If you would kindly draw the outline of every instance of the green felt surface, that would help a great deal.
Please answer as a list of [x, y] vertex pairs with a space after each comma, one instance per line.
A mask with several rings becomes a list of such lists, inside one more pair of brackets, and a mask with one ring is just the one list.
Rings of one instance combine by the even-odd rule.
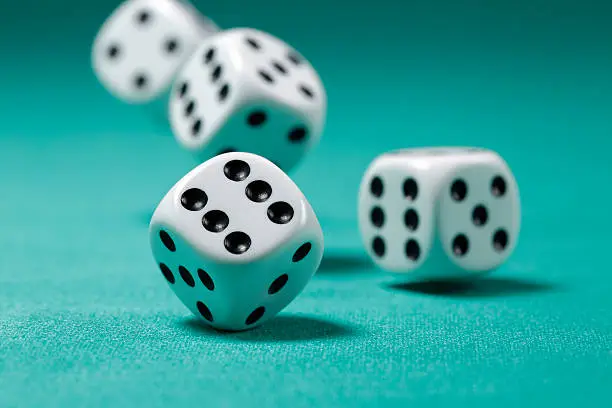
[[[148, 111], [118, 104], [96, 85], [88, 65], [88, 47], [97, 25], [116, 3], [59, 0], [45, 7], [26, 0], [1, 4], [0, 40], [12, 56], [0, 66], [0, 180], [3, 190], [0, 207], [0, 407], [279, 407], [481, 407], [609, 405], [612, 382], [612, 276], [609, 265], [612, 107], [611, 7], [595, 1], [469, 2], [378, 2], [376, 9], [356, 4], [332, 7], [324, 1], [267, 2], [268, 8], [229, 2], [196, 5], [224, 25], [255, 25], [293, 42], [319, 69], [330, 94], [329, 124], [321, 144], [293, 175], [318, 212], [328, 246], [321, 268], [304, 292], [276, 319], [252, 332], [222, 335], [201, 329], [164, 283], [148, 248], [147, 225], [152, 211], [167, 189], [195, 164], [176, 146], [160, 119]], [[450, 144], [477, 145], [498, 150], [513, 168], [523, 199], [523, 227], [516, 252], [502, 268], [478, 283], [463, 287], [399, 284], [370, 265], [361, 247], [355, 218], [358, 182], [369, 161], [384, 151], [401, 147]], [[310, 26], [318, 17], [321, 29]]]

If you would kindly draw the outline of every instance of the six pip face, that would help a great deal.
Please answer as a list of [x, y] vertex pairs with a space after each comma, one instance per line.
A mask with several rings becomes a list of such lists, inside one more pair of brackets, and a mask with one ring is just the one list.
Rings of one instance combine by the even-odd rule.
[[234, 151], [246, 151], [258, 154], [271, 160], [285, 171], [290, 171], [319, 141], [324, 127], [327, 105], [325, 89], [316, 71], [308, 61], [290, 46], [274, 36], [258, 30], [242, 28], [229, 30], [210, 38], [201, 44], [178, 74], [171, 94], [169, 110], [169, 120], [177, 141], [181, 146], [194, 154], [199, 161], [204, 161], [218, 154]]
[[[103, 25], [95, 40], [92, 55], [94, 71], [108, 91], [125, 102], [140, 103], [154, 99], [167, 89], [186, 60], [190, 58], [174, 84], [169, 112], [172, 129], [180, 144], [192, 151], [203, 161], [230, 152], [243, 151], [255, 166], [239, 159], [229, 161], [223, 166], [224, 177], [213, 176], [199, 167], [184, 178], [179, 197], [175, 186], [172, 205], [160, 205], [151, 225], [157, 223], [155, 248], [174, 254], [178, 245], [192, 248], [181, 255], [187, 264], [223, 265], [258, 271], [257, 264], [284, 270], [282, 259], [289, 257], [293, 263], [301, 262], [301, 267], [291, 273], [245, 278], [239, 283], [224, 282], [223, 271], [214, 278], [202, 268], [196, 268], [200, 281], [210, 293], [219, 285], [236, 288], [246, 285], [266, 287], [269, 294], [284, 293], [272, 300], [261, 297], [228, 301], [211, 300], [186, 303], [193, 311], [218, 328], [238, 329], [256, 325], [272, 317], [296, 297], [318, 267], [323, 252], [322, 234], [313, 211], [289, 178], [278, 178], [256, 159], [258, 153], [287, 172], [319, 141], [324, 125], [327, 107], [325, 89], [315, 69], [293, 48], [270, 34], [249, 28], [229, 30], [202, 41], [219, 29], [198, 15], [196, 10], [179, 1], [129, 0], [119, 6]], [[418, 269], [429, 254], [434, 224], [434, 213], [438, 214], [437, 231], [447, 256], [461, 268], [474, 271], [492, 269], [504, 263], [516, 245], [520, 216], [517, 185], [511, 173], [494, 165], [474, 170], [477, 166], [471, 166], [455, 174], [451, 184], [438, 186], [437, 175], [432, 173], [430, 186], [452, 192], [435, 199], [426, 195], [418, 206], [404, 211], [402, 220], [390, 218], [378, 207], [373, 207], [369, 220], [376, 228], [403, 223], [412, 234], [402, 248], [383, 247], [375, 238], [372, 250], [378, 257], [404, 252], [403, 259], [382, 267]], [[457, 156], [486, 153], [484, 149], [457, 146], [396, 150], [386, 155], [429, 157], [453, 161]], [[160, 268], [168, 281], [177, 282], [178, 275], [188, 287], [194, 287], [196, 278], [182, 262], [174, 272], [162, 261]], [[178, 296], [189, 300], [189, 294], [177, 288]], [[265, 202], [265, 218], [257, 217]], [[488, 191], [483, 187], [493, 177]], [[235, 190], [228, 181], [241, 185]], [[202, 231], [211, 235], [203, 240]], [[199, 228], [192, 227], [196, 217]]]
[[458, 147], [437, 147], [398, 150], [380, 156], [372, 162], [362, 178], [358, 203], [359, 225], [365, 249], [375, 263], [383, 270], [410, 275], [409, 279], [445, 279], [468, 278], [497, 268], [507, 260], [516, 244], [520, 226], [520, 206], [518, 188], [511, 171], [502, 158], [494, 152], [485, 149]]

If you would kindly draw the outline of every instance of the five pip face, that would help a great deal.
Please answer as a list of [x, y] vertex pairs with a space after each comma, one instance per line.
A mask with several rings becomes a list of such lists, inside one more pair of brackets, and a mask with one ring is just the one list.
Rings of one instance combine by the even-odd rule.
[[[95, 39], [92, 54], [94, 73], [110, 93], [126, 103], [148, 103], [170, 91], [168, 119], [178, 145], [192, 153], [200, 164], [175, 184], [160, 202], [150, 223], [150, 245], [161, 275], [184, 305], [204, 323], [221, 330], [244, 330], [254, 328], [277, 315], [302, 292], [320, 265], [324, 249], [323, 234], [313, 208], [286, 172], [291, 171], [319, 142], [326, 122], [327, 102], [326, 90], [315, 68], [297, 50], [273, 35], [251, 28], [237, 28], [223, 31], [183, 0], [129, 0], [121, 4], [106, 21]], [[516, 179], [502, 157], [493, 151], [478, 148], [436, 147], [386, 152], [373, 160], [363, 175], [358, 198], [358, 223], [365, 250], [379, 268], [414, 280], [465, 279], [489, 272], [503, 264], [516, 247], [520, 227], [520, 200]]]
[[319, 266], [323, 252], [323, 233], [312, 207], [296, 185], [282, 170], [263, 157], [249, 153], [227, 153], [215, 157], [195, 168], [175, 184], [161, 201], [152, 218], [150, 226], [150, 241], [156, 263], [169, 285], [182, 303], [205, 323], [222, 330], [242, 330], [252, 328], [270, 319], [290, 303], [304, 288]]
[[505, 262], [516, 247], [520, 226], [520, 203], [518, 185], [509, 167], [498, 153], [485, 149], [444, 147], [412, 149], [390, 152], [377, 157], [370, 165], [363, 177], [358, 199], [359, 225], [364, 246], [375, 263], [383, 269], [421, 280], [467, 278], [493, 270]]

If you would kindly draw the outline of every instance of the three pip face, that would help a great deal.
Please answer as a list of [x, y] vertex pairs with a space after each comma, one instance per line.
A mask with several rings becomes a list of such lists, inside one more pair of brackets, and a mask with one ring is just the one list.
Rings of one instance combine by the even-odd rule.
[[[158, 204], [149, 226], [150, 245], [161, 276], [184, 305], [205, 324], [220, 330], [238, 331], [252, 329], [273, 318], [299, 296], [318, 269], [324, 252], [323, 232], [311, 205], [289, 175], [320, 141], [325, 125], [328, 100], [323, 82], [310, 62], [290, 45], [268, 33], [250, 28], [222, 29], [183, 0], [129, 0], [121, 4], [105, 22], [95, 39], [92, 54], [94, 72], [107, 91], [126, 103], [148, 104], [167, 95], [168, 120], [178, 146], [191, 153], [199, 164], [175, 184]], [[520, 203], [518, 186], [509, 166], [497, 152], [473, 147], [436, 147], [408, 149], [386, 152], [375, 158], [365, 171], [358, 193], [358, 224], [365, 251], [379, 269], [410, 280], [469, 279], [488, 273], [505, 263], [516, 247], [520, 228]]]

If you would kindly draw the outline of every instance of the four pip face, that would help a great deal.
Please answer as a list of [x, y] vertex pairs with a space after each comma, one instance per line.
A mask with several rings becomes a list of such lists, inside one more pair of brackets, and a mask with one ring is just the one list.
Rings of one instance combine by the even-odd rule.
[[[92, 53], [93, 72], [109, 93], [126, 103], [149, 104], [166, 97], [167, 118], [178, 146], [191, 153], [197, 166], [174, 184], [158, 205], [150, 222], [149, 241], [159, 274], [184, 305], [205, 324], [220, 330], [238, 331], [254, 328], [273, 318], [299, 296], [317, 270], [324, 253], [323, 233], [313, 207], [289, 175], [320, 141], [326, 124], [327, 98], [324, 84], [312, 63], [294, 47], [271, 34], [252, 28], [223, 29], [186, 2], [174, 0], [129, 0], [121, 4], [102, 25], [94, 41]], [[381, 152], [364, 171], [357, 199], [359, 229], [365, 252], [379, 269], [410, 280], [471, 279], [497, 269], [508, 260], [518, 242], [521, 209], [518, 185], [508, 164], [495, 151], [471, 147], [433, 147]]]

